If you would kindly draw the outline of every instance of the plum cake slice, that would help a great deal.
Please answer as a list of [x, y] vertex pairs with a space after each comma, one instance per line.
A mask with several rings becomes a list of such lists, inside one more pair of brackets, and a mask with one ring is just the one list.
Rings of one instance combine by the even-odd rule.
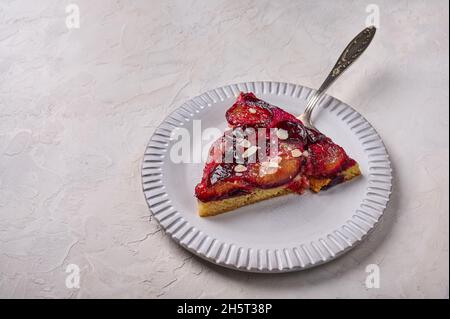
[[316, 193], [361, 175], [357, 162], [348, 156], [343, 148], [319, 131], [305, 127], [301, 121], [291, 114], [258, 98], [252, 93], [241, 93], [236, 101], [226, 113], [226, 118], [230, 128], [211, 147], [201, 182], [195, 187], [195, 194], [198, 200], [198, 214], [203, 217], [215, 215], [270, 198], [291, 193], [302, 194], [308, 189]]

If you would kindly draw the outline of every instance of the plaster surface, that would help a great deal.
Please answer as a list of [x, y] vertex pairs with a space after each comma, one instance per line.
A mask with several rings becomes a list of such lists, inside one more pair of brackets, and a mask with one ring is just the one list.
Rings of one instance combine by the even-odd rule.
[[[390, 153], [394, 171], [394, 192], [384, 220], [365, 242], [344, 256], [328, 264], [302, 272], [277, 275], [262, 275], [236, 272], [216, 266], [194, 257], [176, 244], [152, 221], [141, 190], [140, 166], [146, 143], [157, 125], [182, 102], [212, 88], [241, 81], [272, 80], [318, 87], [349, 40], [366, 25], [367, 8], [371, 1], [147, 1], [0, 1], [0, 210], [0, 298], [170, 298], [212, 298], [225, 297], [248, 298], [425, 298], [449, 296], [449, 150], [448, 1], [376, 1], [380, 14], [380, 26], [374, 41], [358, 62], [328, 92], [354, 107], [368, 119], [383, 138]], [[379, 264], [381, 288], [371, 290], [365, 286], [367, 264]], [[68, 29], [66, 25], [66, 5], [75, 3], [80, 11], [80, 28]], [[66, 288], [66, 268], [71, 263], [80, 267], [80, 288]]]

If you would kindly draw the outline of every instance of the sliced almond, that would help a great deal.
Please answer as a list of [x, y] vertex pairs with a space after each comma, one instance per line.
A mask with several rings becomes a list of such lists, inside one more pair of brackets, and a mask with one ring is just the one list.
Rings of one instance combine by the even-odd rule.
[[255, 114], [256, 112], [257, 111], [253, 108], [249, 108], [248, 112], [249, 110], [249, 113]]
[[267, 161], [261, 162], [260, 170], [259, 171], [259, 175], [262, 176], [269, 174], [273, 174], [276, 173], [279, 168], [278, 161], [279, 160], [273, 158], [269, 161]]
[[268, 167], [271, 168], [278, 168], [279, 166], [278, 162], [272, 161], [271, 160], [268, 164]]
[[245, 139], [242, 139], [239, 143], [240, 146], [247, 148], [251, 146], [252, 145], [251, 142]]
[[291, 155], [294, 157], [298, 157], [302, 156], [303, 153], [298, 149], [294, 149], [291, 151]]
[[241, 164], [239, 164], [234, 167], [234, 171], [238, 173], [245, 172], [247, 169], [247, 167]]
[[283, 129], [277, 129], [276, 133], [277, 137], [281, 140], [285, 140], [288, 139], [289, 136], [288, 131], [287, 131]]
[[305, 157], [309, 157], [309, 152], [305, 150], [306, 151], [303, 151], [302, 155]]
[[261, 177], [265, 175], [272, 174], [276, 173], [278, 169], [278, 165], [277, 167], [271, 167], [269, 163], [270, 162], [264, 162], [269, 164], [260, 166], [259, 173], [259, 174]]
[[275, 156], [270, 158], [270, 161], [273, 162], [279, 163], [282, 159], [282, 157], [278, 155]]
[[245, 158], [249, 157], [256, 153], [258, 149], [258, 147], [257, 147], [253, 145], [254, 146], [250, 146], [247, 150], [242, 153], [242, 157]]

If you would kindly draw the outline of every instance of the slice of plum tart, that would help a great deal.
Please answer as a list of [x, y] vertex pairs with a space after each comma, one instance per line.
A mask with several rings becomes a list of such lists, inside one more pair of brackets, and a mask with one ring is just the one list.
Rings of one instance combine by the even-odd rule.
[[302, 194], [308, 189], [316, 193], [361, 175], [357, 162], [348, 156], [343, 148], [319, 131], [305, 127], [301, 121], [291, 114], [258, 98], [252, 93], [241, 93], [236, 101], [226, 113], [226, 118], [230, 128], [211, 146], [201, 181], [195, 188], [195, 194], [198, 200], [198, 212], [201, 217], [212, 216], [267, 199], [291, 193]]

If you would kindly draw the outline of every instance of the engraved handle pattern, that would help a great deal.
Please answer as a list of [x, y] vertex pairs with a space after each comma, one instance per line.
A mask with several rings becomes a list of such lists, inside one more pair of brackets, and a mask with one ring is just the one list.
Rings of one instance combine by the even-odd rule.
[[319, 93], [324, 91], [362, 54], [369, 45], [374, 37], [377, 29], [373, 26], [366, 28], [357, 35], [348, 45], [344, 50], [334, 66], [326, 79], [319, 89]]
[[317, 105], [330, 85], [361, 55], [369, 45], [374, 37], [377, 29], [373, 26], [366, 28], [362, 31], [349, 43], [340, 56], [336, 63], [327, 77], [318, 90], [314, 92], [309, 99], [303, 114], [298, 117], [307, 127], [314, 128], [313, 124], [311, 122], [311, 116], [314, 109]]

